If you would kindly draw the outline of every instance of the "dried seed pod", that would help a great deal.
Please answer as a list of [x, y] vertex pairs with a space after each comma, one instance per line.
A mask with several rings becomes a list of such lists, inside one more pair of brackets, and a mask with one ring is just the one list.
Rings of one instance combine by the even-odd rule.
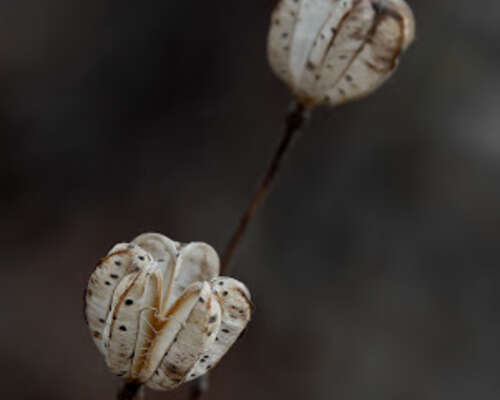
[[414, 39], [414, 18], [411, 10], [404, 0], [280, 0], [272, 15], [271, 24], [268, 40], [268, 56], [272, 68], [277, 75], [288, 84], [301, 102], [307, 105], [325, 103], [335, 106], [368, 95], [386, 80], [396, 68], [400, 55]]
[[[196, 379], [217, 364], [223, 356], [240, 336], [244, 331], [249, 320], [253, 308], [248, 290], [242, 283], [234, 279], [225, 277], [217, 277], [210, 282], [211, 290], [216, 299], [220, 304], [220, 329], [217, 330], [214, 343], [206, 349], [205, 353], [192, 368], [187, 375], [187, 380]], [[217, 321], [212, 317], [213, 323]]]
[[143, 383], [155, 389], [166, 390], [174, 388], [180, 384], [201, 375], [214, 366], [229, 349], [249, 321], [251, 314], [249, 290], [241, 283], [231, 278], [217, 278], [219, 271], [219, 260], [214, 248], [204, 243], [196, 242], [184, 245], [157, 233], [147, 233], [139, 236], [130, 243], [122, 243], [113, 247], [106, 257], [99, 262], [89, 281], [85, 296], [85, 317], [94, 340], [111, 371], [129, 381]]

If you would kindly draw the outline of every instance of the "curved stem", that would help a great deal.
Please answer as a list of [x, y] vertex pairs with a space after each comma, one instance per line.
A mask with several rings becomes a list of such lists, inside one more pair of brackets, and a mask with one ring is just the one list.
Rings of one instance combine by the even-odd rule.
[[290, 110], [285, 119], [285, 125], [281, 141], [273, 156], [265, 174], [249, 205], [243, 214], [238, 225], [233, 233], [231, 238], [223, 254], [221, 262], [221, 275], [227, 274], [229, 270], [231, 261], [249, 225], [256, 213], [258, 206], [262, 203], [272, 184], [280, 167], [283, 157], [291, 147], [294, 138], [300, 130], [309, 115], [309, 108], [300, 102], [294, 102]]
[[146, 396], [145, 395], [145, 388], [141, 384], [135, 383], [125, 383], [119, 392], [118, 391], [117, 400], [145, 400]]

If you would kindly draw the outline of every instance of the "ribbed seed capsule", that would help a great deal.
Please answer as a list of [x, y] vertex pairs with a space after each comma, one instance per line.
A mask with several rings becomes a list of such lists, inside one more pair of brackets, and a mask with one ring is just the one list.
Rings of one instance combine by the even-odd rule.
[[213, 344], [207, 348], [205, 352], [188, 373], [186, 380], [196, 379], [217, 364], [223, 356], [241, 335], [243, 333], [250, 318], [253, 306], [250, 300], [250, 295], [247, 288], [240, 282], [234, 279], [225, 277], [219, 277], [212, 280], [210, 283], [211, 290], [214, 297], [220, 305], [220, 326], [216, 333]]
[[396, 68], [400, 56], [414, 39], [414, 18], [411, 10], [404, 0], [281, 0], [273, 12], [268, 40], [268, 56], [272, 68], [277, 75], [288, 84], [301, 102], [310, 105], [325, 103], [333, 106], [368, 95], [385, 81]]
[[249, 321], [251, 314], [249, 291], [242, 283], [230, 278], [217, 277], [219, 270], [219, 260], [214, 248], [204, 243], [195, 242], [185, 245], [175, 242], [160, 234], [148, 233], [140, 236], [130, 243], [122, 243], [113, 247], [106, 257], [101, 260], [92, 274], [85, 295], [85, 317], [94, 340], [112, 372], [129, 381], [144, 383], [155, 389], [168, 390], [201, 375], [213, 367], [229, 349]]

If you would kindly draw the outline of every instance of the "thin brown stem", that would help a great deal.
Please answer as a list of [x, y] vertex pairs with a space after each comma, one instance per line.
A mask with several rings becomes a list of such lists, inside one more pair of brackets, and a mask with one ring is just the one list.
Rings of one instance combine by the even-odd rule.
[[145, 388], [141, 384], [135, 383], [125, 383], [119, 392], [118, 391], [117, 400], [146, 400], [145, 392]]
[[[309, 115], [309, 108], [305, 105], [298, 102], [294, 102], [285, 119], [285, 125], [281, 141], [274, 154], [263, 178], [258, 188], [242, 216], [238, 225], [234, 231], [230, 240], [223, 254], [221, 264], [221, 275], [229, 272], [230, 263], [250, 223], [254, 217], [258, 207], [263, 201], [271, 186], [277, 174], [284, 156], [291, 147], [294, 138], [296, 137]], [[209, 383], [209, 377], [207, 373], [194, 382], [190, 396], [190, 400], [199, 400], [208, 389]]]
[[209, 386], [209, 375], [207, 372], [206, 374], [201, 376], [198, 380], [194, 382], [191, 388], [190, 399], [191, 400], [199, 400], [206, 391], [207, 393]]
[[256, 213], [258, 206], [262, 203], [272, 184], [280, 167], [282, 160], [284, 156], [290, 148], [294, 138], [300, 130], [309, 115], [309, 108], [301, 103], [295, 102], [286, 117], [282, 140], [276, 150], [264, 176], [248, 207], [243, 214], [238, 225], [233, 233], [231, 238], [223, 254], [221, 264], [221, 274], [227, 274], [229, 270], [231, 261], [249, 225]]

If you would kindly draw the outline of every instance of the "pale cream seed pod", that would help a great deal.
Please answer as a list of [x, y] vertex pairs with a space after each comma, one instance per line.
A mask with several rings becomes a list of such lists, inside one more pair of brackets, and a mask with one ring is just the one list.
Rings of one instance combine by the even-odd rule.
[[154, 389], [168, 390], [202, 375], [215, 366], [245, 329], [250, 319], [252, 307], [249, 292], [243, 283], [231, 278], [219, 277], [219, 258], [214, 249], [206, 243], [197, 242], [182, 244], [157, 233], [147, 233], [139, 236], [130, 243], [122, 243], [113, 247], [105, 258], [100, 260], [90, 278], [85, 295], [85, 317], [93, 339], [111, 371], [129, 382], [146, 385]]
[[268, 43], [268, 55], [271, 67], [280, 79], [286, 82], [300, 102], [305, 105], [314, 105], [324, 103], [334, 106], [368, 95], [389, 78], [397, 66], [400, 56], [413, 41], [415, 33], [415, 25], [412, 11], [404, 0], [280, 0], [272, 15]]

